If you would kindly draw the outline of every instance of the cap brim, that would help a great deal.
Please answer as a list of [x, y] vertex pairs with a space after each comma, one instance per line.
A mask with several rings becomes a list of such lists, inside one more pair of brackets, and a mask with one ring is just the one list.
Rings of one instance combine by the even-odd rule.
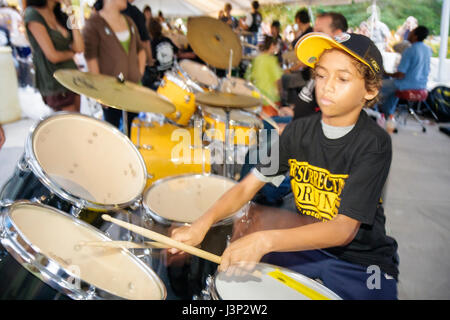
[[372, 67], [360, 56], [343, 45], [336, 41], [325, 33], [311, 32], [301, 37], [295, 46], [296, 55], [299, 60], [306, 65], [312, 68], [315, 68], [315, 64], [318, 62], [320, 57], [325, 50], [335, 48], [342, 50], [346, 52], [366, 65], [373, 71]]

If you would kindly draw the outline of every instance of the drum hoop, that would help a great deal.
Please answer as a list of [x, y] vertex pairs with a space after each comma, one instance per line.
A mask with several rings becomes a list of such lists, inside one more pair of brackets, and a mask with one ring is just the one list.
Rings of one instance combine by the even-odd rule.
[[[255, 118], [259, 122], [254, 124], [256, 125], [254, 126], [248, 125], [250, 124], [246, 122], [242, 122], [242, 120], [238, 120], [230, 119], [230, 126], [236, 126], [243, 127], [251, 129], [252, 128], [256, 128], [261, 129], [262, 127], [262, 121], [258, 118], [256, 114], [240, 109], [241, 110], [236, 110], [238, 111]], [[226, 119], [219, 114], [210, 112], [211, 111], [206, 110], [206, 108], [201, 108], [203, 115], [204, 116], [208, 116], [214, 120], [218, 122], [225, 123]], [[215, 107], [205, 106], [209, 108], [213, 108]], [[220, 109], [222, 108], [218, 108], [216, 109]]]
[[[181, 67], [180, 63], [177, 62], [175, 65], [176, 70], [178, 70], [186, 79], [188, 85], [192, 87], [195, 91], [200, 92], [204, 92], [205, 90], [195, 82], [187, 72]], [[218, 77], [211, 71], [213, 70], [209, 70], [211, 74], [215, 76], [217, 80], [217, 84], [215, 86], [206, 84], [200, 81], [198, 82], [206, 86], [209, 90], [214, 90], [219, 87], [220, 83], [220, 81]], [[185, 59], [181, 61], [188, 60], [186, 59]]]
[[[332, 291], [323, 285], [320, 284], [316, 281], [308, 277], [293, 270], [283, 267], [267, 263], [259, 262], [257, 266], [274, 269], [278, 269], [282, 271], [289, 271], [289, 273], [293, 273], [300, 276], [304, 280], [307, 282], [313, 283], [317, 285], [323, 289], [329, 297], [333, 297], [337, 300], [342, 300], [342, 298]], [[224, 300], [218, 292], [217, 287], [216, 281], [218, 276], [220, 272], [217, 269], [212, 277], [212, 281], [209, 282], [209, 286], [208, 288], [213, 299], [218, 300]]]
[[[87, 208], [97, 210], [105, 211], [128, 207], [141, 199], [142, 192], [145, 188], [147, 175], [145, 163], [142, 156], [134, 144], [121, 132], [117, 128], [110, 124], [92, 117], [77, 113], [71, 112], [57, 112], [46, 117], [31, 127], [25, 145], [25, 160], [30, 166], [32, 171], [36, 175], [40, 182], [52, 192], [56, 194], [66, 201], [68, 201], [80, 209]], [[39, 127], [51, 119], [58, 117], [64, 117], [66, 116], [72, 116], [85, 118], [96, 121], [101, 125], [105, 126], [112, 130], [114, 134], [116, 134], [127, 142], [138, 157], [143, 172], [142, 173], [144, 178], [141, 187], [138, 189], [142, 190], [137, 196], [128, 202], [117, 204], [102, 204], [84, 199], [72, 194], [57, 184], [53, 182], [50, 177], [40, 165], [33, 148], [33, 143], [36, 131]]]
[[[237, 183], [235, 180], [214, 174], [186, 174], [171, 176], [164, 178], [160, 179], [155, 182], [145, 190], [142, 201], [143, 206], [146, 214], [150, 215], [151, 218], [164, 225], [168, 225], [181, 226], [190, 225], [190, 223], [177, 221], [168, 219], [161, 216], [156, 212], [151, 209], [147, 204], [145, 200], [149, 192], [156, 187], [168, 181], [186, 177], [192, 177], [198, 179], [206, 176], [210, 176], [224, 180], [232, 182]], [[239, 210], [238, 213], [232, 215], [224, 219], [217, 222], [210, 227], [213, 227], [227, 225], [231, 224], [235, 216], [238, 215], [241, 210]]]
[[182, 79], [175, 74], [175, 73], [171, 71], [167, 71], [164, 75], [168, 80], [174, 83], [179, 87], [184, 90], [190, 93], [194, 92], [193, 91], [189, 85]]
[[[41, 204], [37, 204], [27, 200], [21, 200], [9, 205], [4, 206], [0, 215], [0, 241], [3, 246], [16, 260], [19, 264], [41, 280], [56, 290], [65, 294], [73, 299], [90, 299], [94, 300], [105, 299], [126, 299], [99, 287], [92, 285], [81, 278], [80, 279], [80, 290], [69, 283], [74, 278], [67, 270], [56, 261], [40, 252], [39, 248], [28, 240], [9, 214], [16, 207], [23, 205], [31, 205], [45, 208], [62, 215], [72, 220], [75, 224], [80, 225], [100, 235], [103, 240], [112, 241], [106, 234], [87, 223], [53, 207]], [[162, 281], [151, 268], [146, 265], [138, 258], [132, 254], [128, 250], [122, 249], [127, 256], [140, 267], [143, 268], [160, 289], [161, 299], [165, 300], [167, 296], [167, 290]], [[48, 261], [47, 264], [52, 268], [49, 268], [38, 262], [43, 258]], [[90, 288], [96, 288], [91, 292]], [[88, 288], [87, 291], [81, 288]]]

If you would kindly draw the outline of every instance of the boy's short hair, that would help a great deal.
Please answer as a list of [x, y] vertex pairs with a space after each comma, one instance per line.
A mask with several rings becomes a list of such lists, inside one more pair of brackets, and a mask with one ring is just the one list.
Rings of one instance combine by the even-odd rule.
[[272, 44], [277, 44], [277, 39], [271, 36], [267, 35], [266, 35], [264, 39], [264, 42], [260, 45], [260, 49], [261, 51], [265, 51], [269, 49], [270, 48]]
[[147, 5], [147, 6], [144, 7], [143, 12], [150, 11], [151, 13], [151, 7]]
[[[321, 55], [327, 50], [334, 49], [343, 51], [355, 59], [358, 72], [363, 76], [366, 88], [369, 91], [381, 88], [382, 78], [384, 73], [382, 56], [379, 50], [372, 40], [364, 35], [343, 33], [334, 38], [322, 33], [313, 32], [301, 37], [295, 47], [298, 59], [308, 66], [314, 69], [316, 64], [319, 60]], [[370, 108], [377, 100], [373, 99], [365, 105]]]
[[412, 31], [416, 36], [418, 41], [422, 41], [426, 39], [427, 38], [429, 34], [429, 29], [424, 26], [420, 25]]
[[257, 10], [259, 7], [259, 2], [257, 1], [253, 1], [251, 5], [253, 9]]
[[301, 23], [305, 24], [310, 23], [310, 19], [308, 11], [306, 9], [302, 9], [296, 12], [295, 19], [300, 21]]

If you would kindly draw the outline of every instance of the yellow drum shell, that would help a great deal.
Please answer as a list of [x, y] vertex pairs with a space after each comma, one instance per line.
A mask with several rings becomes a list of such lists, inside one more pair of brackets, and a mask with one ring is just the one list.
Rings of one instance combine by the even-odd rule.
[[150, 186], [154, 182], [162, 178], [190, 173], [211, 173], [211, 162], [210, 151], [202, 147], [202, 129], [193, 127], [181, 128], [169, 123], [161, 125], [157, 122], [145, 122], [138, 119], [134, 119], [132, 124], [131, 133], [131, 140], [138, 148], [144, 160], [147, 170], [149, 176], [146, 187]]
[[[263, 128], [262, 121], [258, 118], [250, 113], [239, 110], [232, 110], [230, 113], [230, 138], [234, 136], [233, 141], [233, 145], [253, 145], [257, 143], [257, 139], [258, 131]], [[209, 140], [218, 140], [223, 142], [225, 138], [225, 128], [226, 116], [223, 110], [224, 109], [208, 107], [207, 106], [202, 108], [203, 116], [205, 125], [204, 126], [204, 133]]]
[[182, 126], [187, 126], [190, 120], [196, 109], [195, 96], [189, 89], [185, 84], [183, 80], [176, 75], [172, 73], [167, 72], [163, 78], [160, 86], [158, 87], [157, 92], [167, 98], [175, 105], [176, 111], [172, 113], [166, 115], [167, 118]]

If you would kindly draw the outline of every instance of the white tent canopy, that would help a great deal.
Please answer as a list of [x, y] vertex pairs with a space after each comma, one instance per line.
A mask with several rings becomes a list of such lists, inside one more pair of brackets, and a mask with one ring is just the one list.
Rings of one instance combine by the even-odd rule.
[[[233, 6], [232, 13], [234, 15], [239, 15], [247, 13], [251, 11], [251, 4], [253, 0], [135, 0], [133, 4], [142, 10], [147, 5], [151, 7], [153, 15], [157, 15], [160, 9], [165, 17], [182, 17], [206, 15], [213, 16], [217, 16], [219, 11], [222, 10], [227, 2]], [[289, 5], [289, 3], [301, 6], [324, 5], [329, 5], [350, 4], [353, 2], [365, 2], [371, 0], [298, 0], [259, 0], [260, 5], [284, 3]]]

